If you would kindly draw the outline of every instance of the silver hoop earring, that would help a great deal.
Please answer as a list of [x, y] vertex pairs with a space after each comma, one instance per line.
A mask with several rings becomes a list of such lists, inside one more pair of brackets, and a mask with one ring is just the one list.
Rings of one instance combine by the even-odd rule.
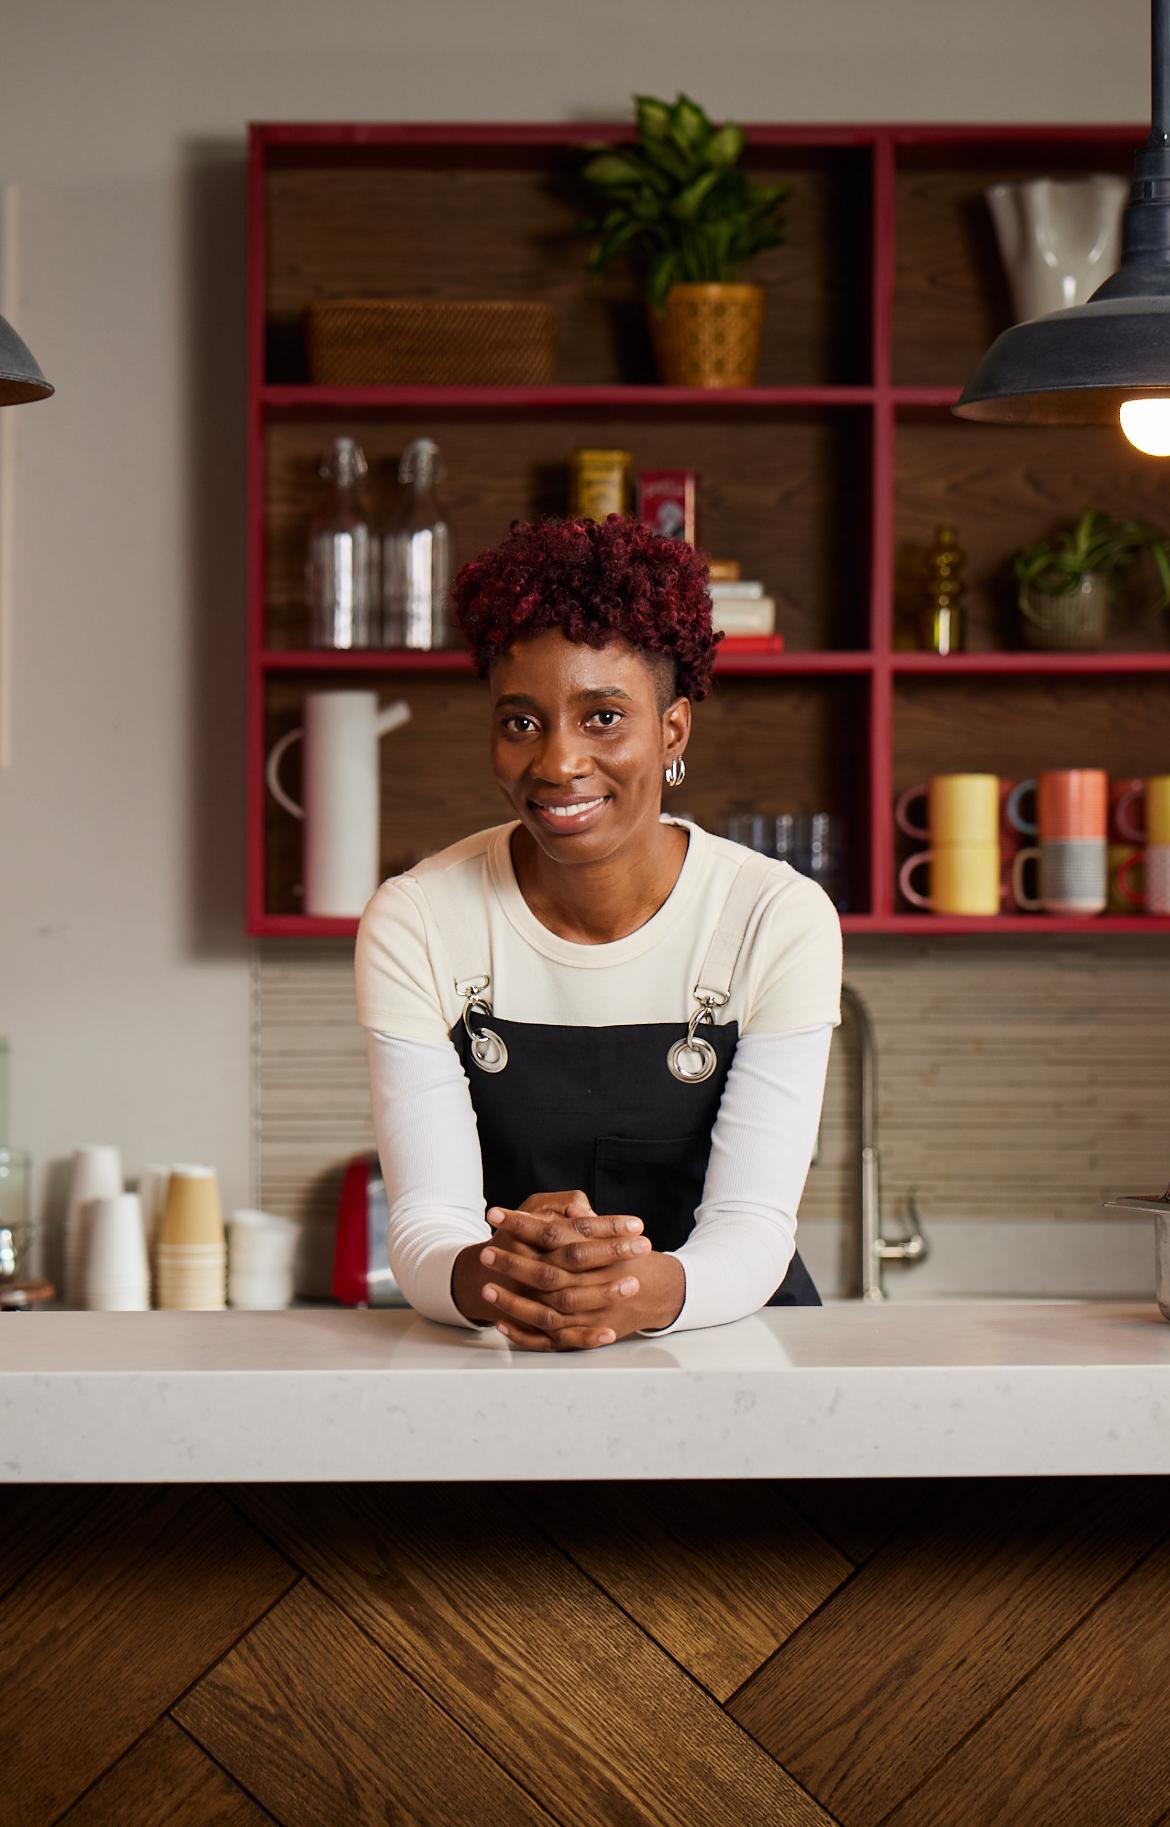
[[664, 773], [665, 783], [671, 787], [681, 785], [685, 778], [686, 770], [685, 761], [682, 756], [678, 754]]

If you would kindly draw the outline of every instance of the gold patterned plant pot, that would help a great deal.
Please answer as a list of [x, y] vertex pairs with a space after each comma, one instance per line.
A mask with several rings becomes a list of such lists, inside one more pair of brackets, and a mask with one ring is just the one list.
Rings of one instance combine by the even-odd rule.
[[667, 385], [703, 388], [750, 387], [754, 383], [758, 361], [764, 297], [762, 286], [751, 284], [682, 284], [671, 286], [662, 313], [649, 308], [651, 333], [660, 380]]

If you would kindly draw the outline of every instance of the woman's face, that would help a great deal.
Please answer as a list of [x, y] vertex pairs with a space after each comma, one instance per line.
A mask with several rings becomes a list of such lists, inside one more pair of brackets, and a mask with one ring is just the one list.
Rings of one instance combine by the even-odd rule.
[[558, 628], [519, 641], [492, 663], [489, 675], [492, 704], [491, 758], [495, 776], [514, 813], [546, 856], [557, 862], [591, 862], [607, 858], [659, 820], [664, 768], [685, 749], [690, 729], [690, 702], [682, 697], [659, 710], [657, 665], [620, 637], [601, 649], [570, 641]]

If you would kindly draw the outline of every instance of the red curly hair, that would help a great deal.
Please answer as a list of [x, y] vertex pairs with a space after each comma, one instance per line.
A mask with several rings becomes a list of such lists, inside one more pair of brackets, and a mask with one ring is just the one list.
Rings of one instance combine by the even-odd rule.
[[660, 536], [638, 521], [611, 513], [602, 524], [586, 517], [533, 523], [515, 519], [504, 541], [465, 563], [454, 580], [450, 602], [472, 652], [479, 676], [486, 679], [491, 661], [518, 640], [557, 626], [573, 641], [600, 648], [617, 636], [650, 655], [664, 655], [673, 662], [673, 695], [701, 701], [710, 689], [712, 657], [722, 634], [712, 631], [707, 559], [686, 542]]

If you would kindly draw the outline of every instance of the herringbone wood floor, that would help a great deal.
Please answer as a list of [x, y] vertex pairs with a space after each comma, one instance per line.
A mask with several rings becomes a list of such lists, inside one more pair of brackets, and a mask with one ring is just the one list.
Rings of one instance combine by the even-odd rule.
[[260, 1827], [348, 1827], [348, 1823], [467, 1827], [763, 1827], [1170, 1827], [1170, 1480], [280, 1486], [8, 1487], [0, 1491], [0, 1701], [3, 1719], [0, 1827]]

